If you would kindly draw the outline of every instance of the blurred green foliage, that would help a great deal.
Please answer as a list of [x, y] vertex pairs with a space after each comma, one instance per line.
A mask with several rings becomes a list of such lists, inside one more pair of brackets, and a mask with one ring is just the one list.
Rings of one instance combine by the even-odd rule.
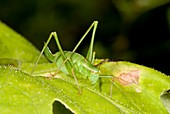
[[[95, 41], [95, 50], [98, 58], [110, 58], [126, 60], [142, 64], [146, 66], [153, 67], [165, 73], [170, 74], [169, 70], [170, 66], [167, 61], [169, 61], [170, 43], [170, 4], [169, 0], [99, 0], [86, 0], [84, 1], [72, 0], [16, 0], [0, 0], [0, 19], [4, 22], [29, 39], [40, 51], [49, 34], [53, 31], [57, 31], [62, 45], [64, 49], [68, 50], [72, 50], [73, 48], [91, 23], [95, 20], [99, 20], [99, 25], [97, 31]], [[80, 53], [85, 53], [89, 44], [90, 40], [89, 36], [83, 43], [80, 47], [78, 51]], [[57, 49], [54, 41], [52, 41], [51, 48], [54, 47], [53, 49], [54, 53]]]

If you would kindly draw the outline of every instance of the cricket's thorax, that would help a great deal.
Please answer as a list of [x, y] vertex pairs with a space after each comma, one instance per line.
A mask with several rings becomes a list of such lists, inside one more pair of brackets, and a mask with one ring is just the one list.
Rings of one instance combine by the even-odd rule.
[[[76, 74], [77, 78], [82, 78], [86, 79], [88, 76], [89, 80], [93, 83], [92, 84], [96, 83], [97, 79], [98, 81], [99, 75], [99, 69], [95, 67], [81, 55], [77, 53], [69, 51], [64, 51], [64, 53], [67, 59], [65, 59], [62, 57], [60, 52], [58, 52], [52, 55], [51, 56], [49, 60], [52, 62], [56, 63], [56, 64], [61, 70], [63, 72], [67, 74], [69, 74], [73, 71], [71, 71], [72, 68], [73, 67], [66, 63], [70, 62], [67, 60], [70, 59], [73, 63], [73, 65], [76, 70], [73, 72]], [[44, 52], [46, 53], [44, 54], [49, 56], [50, 55], [49, 51], [48, 53]], [[67, 67], [70, 66], [70, 68]]]

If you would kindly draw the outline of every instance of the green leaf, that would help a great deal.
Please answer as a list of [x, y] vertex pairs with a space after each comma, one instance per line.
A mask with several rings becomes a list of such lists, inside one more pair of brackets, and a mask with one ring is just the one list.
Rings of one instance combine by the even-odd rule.
[[[30, 43], [25, 40], [19, 35], [0, 22], [0, 26], [3, 28], [0, 33], [0, 40], [2, 44], [0, 52], [0, 65], [0, 109], [2, 114], [13, 113], [33, 113], [37, 114], [46, 113], [50, 114], [55, 113], [59, 114], [64, 111], [67, 113], [75, 113], [82, 114], [86, 113], [94, 114], [99, 113], [97, 114], [130, 113], [161, 113], [166, 114], [168, 109], [165, 104], [160, 97], [163, 92], [170, 89], [170, 78], [164, 74], [161, 73], [153, 69], [149, 68], [139, 65], [127, 62], [116, 62], [108, 60], [95, 60], [95, 65], [100, 69], [102, 76], [113, 76], [110, 78], [101, 78], [95, 85], [91, 85], [88, 79], [78, 79], [79, 85], [82, 90], [82, 94], [78, 94], [78, 88], [73, 77], [60, 72], [53, 76], [57, 68], [54, 63], [46, 63], [46, 59], [42, 59], [41, 64], [38, 64], [33, 74], [31, 74], [34, 65], [33, 61], [38, 55], [38, 51]], [[16, 48], [12, 43], [12, 38], [17, 45]], [[57, 109], [61, 109], [58, 107], [62, 107], [62, 111]], [[5, 48], [7, 49], [5, 52]]]
[[15, 69], [14, 69], [7, 67], [0, 67], [1, 76], [0, 77], [0, 94], [0, 105], [1, 113], [4, 114], [14, 113], [16, 114], [21, 113], [28, 114], [32, 113], [33, 114], [38, 114], [44, 112], [48, 113], [52, 113], [52, 105], [51, 105], [53, 101], [51, 97], [52, 96], [47, 95], [49, 94], [47, 87], [49, 87], [44, 83], [40, 80], [42, 79], [32, 77], [27, 74], [24, 73]]
[[[110, 85], [112, 84], [109, 79], [102, 78], [101, 91], [95, 89], [90, 85], [79, 79], [79, 83], [82, 89], [82, 94], [78, 94], [78, 90], [74, 80], [71, 76], [66, 75], [60, 72], [53, 78], [47, 78], [47, 71], [43, 76], [41, 70], [41, 76], [35, 77], [13, 68], [14, 67], [1, 67], [0, 71], [1, 73], [0, 85], [2, 94], [0, 94], [1, 102], [0, 106], [4, 111], [4, 113], [13, 112], [19, 111], [20, 113], [24, 112], [35, 113], [52, 113], [52, 107], [55, 102], [59, 102], [67, 107], [71, 112], [76, 113], [95, 113], [97, 112], [102, 114], [105, 113], [151, 113], [168, 113], [166, 109], [163, 105], [160, 99], [160, 96], [163, 91], [170, 89], [170, 78], [161, 73], [152, 69], [142, 66], [126, 62], [105, 62], [98, 66], [103, 74], [109, 74], [112, 70], [113, 80], [114, 80], [112, 88], [112, 95], [110, 98]], [[128, 73], [135, 74], [135, 71], [139, 80], [130, 81], [125, 79]], [[39, 71], [44, 65], [44, 69], [46, 69], [53, 66], [53, 64], [41, 64], [37, 66]], [[123, 75], [119, 74], [123, 74], [124, 80], [120, 81], [119, 77]], [[135, 70], [140, 70], [139, 75]], [[27, 64], [28, 68], [30, 66]], [[20, 107], [24, 106], [24, 108]]]
[[[112, 98], [116, 99], [128, 108], [133, 110], [136, 113], [151, 113], [149, 112], [156, 113], [167, 113], [167, 111], [163, 105], [160, 99], [160, 97], [163, 91], [168, 90], [170, 89], [170, 78], [164, 74], [157, 71], [153, 69], [149, 68], [139, 65], [127, 62], [106, 62], [98, 66], [103, 74], [108, 75], [112, 75], [114, 76], [112, 80], [113, 81], [112, 94]], [[104, 83], [102, 87], [104, 93], [109, 94], [110, 90], [105, 90], [108, 84], [108, 82]]]

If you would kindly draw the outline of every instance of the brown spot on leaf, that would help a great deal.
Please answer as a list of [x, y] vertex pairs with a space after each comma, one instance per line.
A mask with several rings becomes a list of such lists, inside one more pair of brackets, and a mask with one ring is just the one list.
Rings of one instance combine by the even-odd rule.
[[130, 71], [125, 73], [121, 73], [119, 77], [116, 78], [117, 81], [120, 82], [121, 85], [125, 85], [126, 87], [126, 85], [135, 84], [139, 84], [138, 80], [139, 80], [140, 73], [139, 70], [130, 70]]

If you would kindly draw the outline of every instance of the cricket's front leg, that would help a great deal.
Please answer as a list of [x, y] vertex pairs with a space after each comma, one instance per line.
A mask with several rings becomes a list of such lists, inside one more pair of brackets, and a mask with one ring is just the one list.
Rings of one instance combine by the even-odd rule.
[[74, 71], [74, 69], [70, 70], [72, 71], [72, 74], [74, 78], [76, 84], [78, 88], [78, 94], [82, 94], [82, 91], [78, 82], [76, 75]]

